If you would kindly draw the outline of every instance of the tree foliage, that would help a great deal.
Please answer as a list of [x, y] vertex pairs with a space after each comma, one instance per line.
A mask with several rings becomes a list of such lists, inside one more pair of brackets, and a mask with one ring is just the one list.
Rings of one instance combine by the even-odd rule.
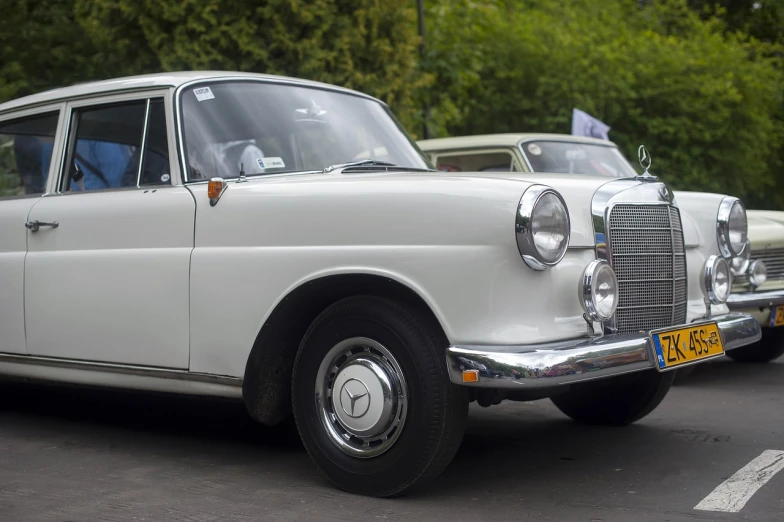
[[95, 49], [75, 20], [72, 1], [60, 0], [1, 0], [0, 6], [0, 101], [51, 88], [70, 84], [92, 78], [96, 74], [91, 64]]
[[738, 195], [752, 205], [784, 206], [782, 163], [784, 145], [782, 67], [775, 48], [736, 32], [727, 32], [722, 19], [702, 17], [683, 0], [664, 0], [647, 4], [622, 0], [550, 2], [545, 0], [478, 2], [470, 0], [454, 0], [430, 3], [429, 17], [440, 21], [429, 32], [425, 67], [437, 76], [429, 101], [434, 107], [430, 129], [440, 135], [533, 131], [569, 133], [572, 108], [579, 107], [612, 126], [611, 136], [630, 157], [642, 142], [652, 151], [656, 173], [679, 189], [714, 191]]
[[213, 69], [247, 71], [285, 75], [322, 81], [367, 92], [393, 105], [404, 119], [410, 119], [414, 111], [413, 94], [416, 89], [425, 85], [427, 78], [415, 73], [418, 44], [415, 4], [402, 0], [269, 0], [265, 2], [244, 2], [228, 0], [76, 0], [76, 15], [83, 28], [105, 55], [105, 59], [120, 75], [152, 70]]
[[762, 41], [784, 43], [784, 1], [780, 0], [689, 0], [689, 6], [706, 18], [716, 17], [722, 20], [728, 31], [740, 31]]
[[185, 69], [218, 69], [263, 72], [319, 80], [368, 92], [387, 101], [412, 133], [422, 129], [424, 105], [429, 107], [428, 127], [434, 136], [512, 131], [569, 132], [572, 107], [578, 107], [612, 125], [611, 137], [630, 156], [641, 142], [653, 152], [654, 171], [677, 188], [723, 192], [741, 196], [749, 206], [784, 207], [784, 0], [426, 0], [427, 54], [419, 60], [416, 1], [410, 0], [101, 0], [2, 0], [0, 23], [0, 101], [57, 86], [117, 76]]

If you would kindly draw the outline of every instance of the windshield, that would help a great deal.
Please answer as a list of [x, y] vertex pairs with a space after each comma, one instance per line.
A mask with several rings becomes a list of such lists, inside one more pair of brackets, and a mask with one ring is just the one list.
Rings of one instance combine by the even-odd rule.
[[213, 177], [236, 178], [243, 172], [246, 176], [302, 171], [319, 171], [331, 165], [366, 160], [385, 162], [404, 167], [431, 168], [427, 161], [384, 105], [368, 98], [310, 87], [252, 81], [228, 81], [202, 84], [183, 90], [181, 99], [186, 153], [189, 180], [209, 179]]
[[520, 147], [533, 172], [568, 173], [617, 177], [631, 177], [639, 175], [615, 146], [584, 143], [553, 141], [533, 141], [522, 143]]

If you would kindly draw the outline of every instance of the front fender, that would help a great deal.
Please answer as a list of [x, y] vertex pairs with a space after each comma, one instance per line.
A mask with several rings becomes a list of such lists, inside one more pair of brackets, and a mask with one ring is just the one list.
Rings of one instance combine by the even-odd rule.
[[484, 344], [519, 344], [571, 338], [584, 334], [586, 329], [577, 297], [577, 283], [584, 267], [595, 257], [592, 248], [570, 249], [560, 265], [540, 273], [528, 268], [519, 256], [514, 235], [514, 218], [519, 197], [531, 183], [519, 180], [429, 177], [425, 179], [381, 178], [369, 182], [358, 176], [345, 176], [338, 182], [328, 179], [287, 181], [260, 180], [230, 185], [215, 208], [208, 205], [205, 185], [190, 186], [197, 202], [196, 239], [191, 264], [191, 370], [242, 377], [248, 356], [261, 327], [279, 302], [300, 284], [330, 275], [356, 273], [379, 275], [395, 280], [417, 293], [433, 312], [451, 343]]

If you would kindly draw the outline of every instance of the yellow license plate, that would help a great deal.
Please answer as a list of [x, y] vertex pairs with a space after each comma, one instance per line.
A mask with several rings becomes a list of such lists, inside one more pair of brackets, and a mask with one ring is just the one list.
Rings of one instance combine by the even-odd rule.
[[775, 327], [784, 326], [784, 306], [777, 306], [772, 309], [771, 313], [771, 317], [770, 326], [771, 328]]
[[692, 326], [655, 331], [650, 334], [654, 348], [657, 365], [661, 371], [703, 359], [718, 356], [724, 354], [724, 350], [720, 334], [716, 323], [712, 322]]

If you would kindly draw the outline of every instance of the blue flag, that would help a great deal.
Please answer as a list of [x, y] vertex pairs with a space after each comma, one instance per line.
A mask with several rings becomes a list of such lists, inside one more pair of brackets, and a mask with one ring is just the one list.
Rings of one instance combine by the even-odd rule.
[[580, 110], [575, 108], [573, 109], [572, 126], [572, 135], [591, 137], [607, 140], [609, 140], [608, 133], [611, 127], [599, 120]]

